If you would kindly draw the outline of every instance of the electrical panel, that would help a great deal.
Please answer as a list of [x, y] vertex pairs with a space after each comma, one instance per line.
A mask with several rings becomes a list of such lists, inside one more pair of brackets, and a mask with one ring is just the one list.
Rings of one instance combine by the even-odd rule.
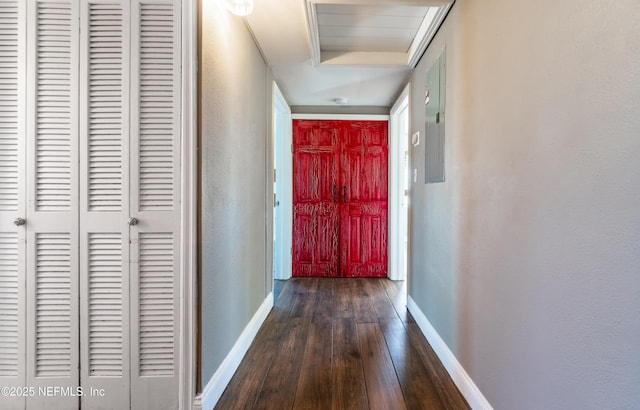
[[444, 182], [445, 178], [444, 168], [445, 128], [445, 107], [446, 85], [446, 51], [443, 47], [441, 54], [433, 63], [427, 71], [427, 77], [425, 95], [425, 183], [433, 183]]

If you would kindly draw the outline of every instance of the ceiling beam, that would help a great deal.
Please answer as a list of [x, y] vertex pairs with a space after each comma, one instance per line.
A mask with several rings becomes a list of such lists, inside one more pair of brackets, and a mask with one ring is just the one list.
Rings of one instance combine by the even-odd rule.
[[349, 65], [356, 66], [360, 65], [375, 66], [408, 66], [408, 54], [405, 52], [375, 52], [343, 51], [324, 51], [322, 54], [321, 66], [340, 65]]
[[[313, 65], [366, 65], [370, 64], [378, 66], [399, 65], [407, 65], [411, 68], [415, 67], [453, 4], [455, 0], [305, 0], [308, 37], [310, 42], [309, 46]], [[320, 41], [316, 8], [316, 4], [380, 5], [397, 6], [427, 6], [439, 8], [432, 19], [425, 18], [421, 25], [415, 38], [410, 47], [408, 53], [370, 52], [321, 52]]]

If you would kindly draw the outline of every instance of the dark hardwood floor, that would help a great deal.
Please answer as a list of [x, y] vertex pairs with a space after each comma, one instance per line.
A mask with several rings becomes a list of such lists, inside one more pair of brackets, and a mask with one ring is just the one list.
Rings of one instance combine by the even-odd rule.
[[468, 405], [457, 389], [405, 307], [405, 295], [404, 282], [394, 282], [384, 279], [295, 278], [288, 281], [277, 281], [274, 291], [276, 298], [275, 305], [217, 405], [215, 409], [382, 409], [389, 410], [410, 409], [469, 409]]

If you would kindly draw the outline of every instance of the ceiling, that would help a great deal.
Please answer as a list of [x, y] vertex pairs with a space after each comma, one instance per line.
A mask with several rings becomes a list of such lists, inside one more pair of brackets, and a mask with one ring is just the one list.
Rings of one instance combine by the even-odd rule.
[[407, 81], [411, 70], [416, 64], [454, 1], [436, 0], [255, 0], [254, 12], [244, 19], [252, 32], [264, 57], [273, 70], [275, 79], [290, 105], [303, 106], [317, 106], [336, 105], [336, 99], [345, 99], [348, 106], [391, 106]]

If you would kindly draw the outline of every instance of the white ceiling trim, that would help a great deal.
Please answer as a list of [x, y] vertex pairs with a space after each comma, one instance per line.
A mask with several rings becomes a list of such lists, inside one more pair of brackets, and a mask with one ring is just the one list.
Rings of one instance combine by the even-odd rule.
[[305, 0], [306, 7], [307, 27], [309, 38], [310, 43], [311, 59], [314, 66], [319, 66], [321, 57], [320, 46], [320, 38], [319, 34], [318, 23], [315, 4], [319, 1], [309, 0]]
[[441, 6], [436, 13], [436, 14], [432, 21], [427, 24], [427, 19], [424, 20], [412, 44], [408, 53], [409, 55], [408, 64], [412, 69], [416, 66], [427, 47], [433, 38], [453, 4], [453, 2]]
[[[414, 68], [441, 24], [455, 0], [326, 0], [305, 0], [305, 4], [308, 36], [309, 36], [311, 59], [314, 66], [324, 65], [331, 66], [359, 66], [363, 65], [378, 66], [407, 66]], [[407, 53], [389, 52], [371, 52], [355, 51], [333, 52], [321, 52], [320, 41], [316, 8], [316, 4], [382, 5], [397, 6], [399, 5], [439, 7], [433, 19], [424, 19]]]

